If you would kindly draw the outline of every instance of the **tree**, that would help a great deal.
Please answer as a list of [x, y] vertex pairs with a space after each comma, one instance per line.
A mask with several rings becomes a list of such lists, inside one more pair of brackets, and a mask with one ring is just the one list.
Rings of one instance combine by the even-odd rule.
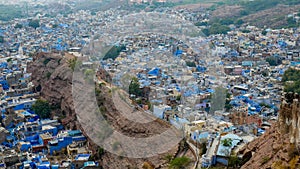
[[232, 146], [232, 139], [228, 138], [227, 139], [221, 140], [222, 145], [226, 147], [228, 147]]
[[186, 65], [189, 67], [196, 67], [196, 66], [195, 62], [191, 61], [193, 62], [189, 61], [186, 61]]
[[245, 29], [241, 30], [242, 33], [250, 33], [252, 31]]
[[70, 59], [67, 61], [69, 68], [71, 68], [73, 72], [75, 69], [75, 68], [79, 68], [82, 63], [80, 60], [79, 61], [77, 57]]
[[239, 26], [243, 24], [245, 22], [241, 19], [238, 20], [234, 23]]
[[239, 166], [241, 162], [241, 160], [235, 155], [231, 155], [228, 160], [228, 166], [230, 167], [239, 168]]
[[32, 110], [43, 119], [47, 118], [51, 118], [50, 117], [51, 108], [48, 102], [44, 100], [40, 99], [38, 99], [32, 106]]
[[182, 169], [184, 168], [189, 164], [190, 160], [188, 157], [182, 156], [184, 157], [178, 157], [173, 159], [170, 163], [170, 164], [169, 168], [172, 169]]
[[137, 78], [135, 77], [133, 77], [129, 86], [129, 94], [132, 95], [130, 94], [137, 96], [135, 97], [141, 96], [142, 92], [142, 90], [140, 88], [140, 83], [139, 83]]
[[285, 71], [283, 77], [282, 76], [282, 81], [284, 84], [284, 90], [285, 92], [289, 92], [300, 93], [300, 70], [292, 69], [294, 68], [289, 68], [289, 69]]
[[202, 32], [207, 36], [211, 35], [209, 33], [209, 29], [205, 28], [206, 29], [202, 29]]
[[295, 24], [296, 22], [294, 18], [292, 17], [288, 17], [287, 20], [288, 24]]
[[104, 154], [105, 152], [103, 148], [102, 147], [98, 147], [98, 157], [101, 158]]
[[232, 19], [228, 18], [220, 20], [220, 24], [225, 25], [229, 25], [234, 23], [234, 21]]
[[52, 27], [53, 29], [58, 27], [58, 24], [53, 24]]
[[0, 43], [4, 43], [4, 37], [2, 36], [0, 36]]
[[300, 80], [299, 78], [300, 76], [300, 70], [292, 69], [294, 68], [291, 68], [287, 69], [284, 73], [284, 74], [282, 78], [282, 82], [293, 81], [295, 81]]
[[171, 154], [167, 154], [164, 158], [167, 162], [171, 162], [171, 161], [173, 157]]
[[240, 15], [243, 16], [245, 16], [249, 14], [249, 12], [245, 10], [241, 10], [243, 11], [240, 11]]
[[231, 30], [230, 29], [228, 26], [220, 24], [221, 23], [214, 23], [214, 25], [213, 23], [209, 29], [209, 34], [228, 34], [226, 33]]
[[39, 27], [40, 25], [39, 20], [31, 20], [30, 22], [29, 20], [29, 25], [27, 26], [33, 27], [35, 29]]
[[258, 104], [262, 107], [271, 108], [271, 106], [269, 104], [263, 103]]
[[279, 57], [272, 56], [267, 58], [266, 57], [266, 61], [271, 65], [269, 66], [276, 66], [282, 63], [281, 62], [278, 58]]
[[14, 28], [19, 29], [20, 29], [24, 26], [21, 24], [17, 23], [14, 27]]
[[266, 35], [267, 33], [266, 29], [265, 31], [264, 29], [262, 32], [262, 35]]
[[226, 96], [225, 107], [225, 108], [228, 112], [232, 107], [232, 105], [230, 103], [231, 99], [229, 98], [231, 98], [231, 94], [227, 92]]
[[287, 92], [300, 93], [300, 80], [296, 81], [290, 83], [286, 83], [284, 89], [285, 92]]
[[208, 26], [208, 22], [204, 22], [203, 21], [195, 23], [195, 26]]

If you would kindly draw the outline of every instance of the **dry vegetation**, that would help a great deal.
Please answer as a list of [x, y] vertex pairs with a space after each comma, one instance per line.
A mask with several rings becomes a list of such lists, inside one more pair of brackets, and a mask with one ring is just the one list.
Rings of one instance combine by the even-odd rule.
[[217, 8], [217, 9], [212, 12], [212, 18], [221, 18], [236, 17], [240, 15], [240, 12], [243, 8], [241, 6], [237, 5], [232, 6], [228, 5], [223, 5], [225, 6], [221, 6]]
[[244, 21], [256, 26], [262, 27], [266, 25], [268, 25], [268, 27], [275, 28], [282, 26], [287, 24], [287, 18], [286, 20], [287, 15], [292, 13], [294, 12], [298, 12], [300, 5], [291, 6], [283, 5], [278, 5], [276, 7], [258, 12], [253, 14], [251, 14], [242, 18]]

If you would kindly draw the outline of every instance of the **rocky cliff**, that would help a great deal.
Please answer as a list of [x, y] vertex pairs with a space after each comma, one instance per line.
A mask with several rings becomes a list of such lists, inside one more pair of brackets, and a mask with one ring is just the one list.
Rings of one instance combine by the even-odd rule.
[[[52, 113], [60, 118], [67, 129], [81, 129], [85, 135], [89, 138], [89, 144], [94, 153], [94, 157], [98, 158], [101, 165], [104, 169], [131, 168], [141, 168], [145, 162], [157, 168], [165, 163], [164, 157], [168, 154], [175, 154], [178, 150], [178, 145], [174, 145], [174, 148], [168, 152], [153, 157], [140, 159], [123, 157], [104, 151], [103, 153], [96, 139], [94, 132], [97, 131], [96, 124], [92, 124], [92, 121], [98, 118], [88, 114], [80, 115], [75, 113], [73, 97], [77, 97], [72, 95], [72, 82], [73, 72], [70, 66], [70, 60], [74, 59], [74, 56], [69, 54], [47, 53], [40, 53], [33, 57], [33, 62], [28, 64], [28, 72], [32, 73], [32, 80], [35, 85], [35, 90], [40, 91], [41, 97], [49, 101], [51, 105], [58, 108]], [[128, 136], [144, 137], [148, 137], [158, 133], [164, 132], [170, 126], [165, 122], [158, 120], [152, 122], [146, 125], [142, 125], [137, 123], [133, 123], [124, 117], [119, 111], [123, 109], [115, 106], [111, 96], [111, 90], [104, 86], [97, 86], [99, 91], [97, 98], [98, 104], [102, 107], [98, 107], [103, 110], [103, 115], [116, 130]], [[97, 73], [99, 79], [102, 80], [111, 81], [109, 76], [103, 69]], [[90, 118], [83, 122], [77, 119]], [[81, 122], [86, 123], [92, 127], [85, 126], [85, 124], [81, 124]], [[84, 106], [89, 107], [89, 104]]]
[[278, 121], [272, 125], [272, 127], [263, 135], [247, 145], [244, 149], [240, 151], [243, 155], [245, 161], [248, 161], [241, 167], [245, 169], [262, 168], [272, 168], [276, 169], [287, 168], [300, 168], [299, 157], [299, 147], [300, 117], [300, 99], [299, 94], [287, 93], [282, 97], [282, 101]]
[[53, 114], [57, 115], [62, 119], [65, 126], [69, 129], [78, 128], [76, 127], [76, 116], [74, 112], [72, 97], [71, 87], [72, 83], [72, 69], [68, 66], [67, 61], [72, 56], [64, 57], [60, 54], [56, 53], [39, 53], [33, 57], [33, 62], [28, 64], [28, 72], [32, 73], [32, 81], [35, 86], [35, 90], [41, 92], [41, 97], [47, 100], [53, 107], [57, 107]]

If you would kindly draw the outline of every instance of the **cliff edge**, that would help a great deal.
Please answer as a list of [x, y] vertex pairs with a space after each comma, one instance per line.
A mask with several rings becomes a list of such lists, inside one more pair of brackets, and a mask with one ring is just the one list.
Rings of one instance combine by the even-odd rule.
[[247, 162], [240, 168], [245, 169], [262, 168], [269, 169], [269, 168], [276, 169], [288, 168], [293, 169], [300, 168], [299, 154], [300, 138], [299, 134], [300, 132], [300, 98], [298, 94], [289, 93], [285, 93], [282, 99], [278, 121], [272, 125], [272, 127], [263, 135], [247, 145], [239, 152], [243, 155], [243, 160]]

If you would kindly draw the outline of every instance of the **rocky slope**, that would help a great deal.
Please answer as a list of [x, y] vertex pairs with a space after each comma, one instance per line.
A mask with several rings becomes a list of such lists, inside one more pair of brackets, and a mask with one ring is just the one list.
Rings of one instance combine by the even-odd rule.
[[[251, 25], [256, 26], [262, 28], [268, 28], [279, 29], [283, 27], [287, 27], [289, 24], [287, 18], [288, 14], [298, 13], [300, 5], [287, 5], [281, 4], [275, 5], [269, 8], [262, 10], [255, 11], [249, 10], [245, 12], [245, 6], [241, 5], [237, 2], [237, 4], [233, 5], [227, 5], [227, 4], [217, 7], [216, 10], [212, 11], [211, 15], [211, 19], [213, 20], [218, 19], [226, 19], [231, 18], [235, 21], [239, 20], [240, 19], [244, 21], [245, 25]], [[264, 8], [263, 4], [261, 7]], [[241, 14], [243, 13], [247, 13], [245, 14]]]
[[300, 115], [300, 97], [296, 94], [289, 93], [284, 95], [282, 101], [280, 113], [278, 121], [262, 136], [247, 145], [244, 149], [240, 151], [244, 156], [244, 160], [251, 159], [242, 166], [243, 169], [264, 168], [272, 168], [276, 169], [285, 168], [300, 168], [299, 157], [299, 135], [300, 129], [298, 116]]
[[41, 92], [41, 96], [49, 102], [52, 106], [57, 108], [53, 113], [64, 119], [63, 122], [68, 129], [76, 128], [75, 121], [76, 117], [74, 113], [72, 98], [71, 86], [72, 82], [72, 71], [69, 67], [67, 63], [68, 57], [62, 57], [62, 55], [57, 53], [48, 54], [46, 53], [40, 53], [33, 57], [33, 62], [28, 64], [28, 72], [32, 73], [32, 81], [36, 87], [35, 88], [36, 90]]
[[300, 5], [295, 5], [291, 6], [285, 5], [278, 5], [274, 7], [273, 8], [264, 10], [241, 18], [242, 19], [246, 22], [252, 25], [259, 27], [264, 27], [264, 26], [272, 28], [280, 28], [285, 25], [288, 25], [287, 18], [288, 15], [296, 12], [297, 13], [300, 6]]
[[[52, 113], [62, 119], [63, 124], [69, 129], [81, 129], [89, 139], [89, 144], [94, 153], [94, 157], [98, 158], [101, 165], [104, 169], [129, 168], [141, 168], [146, 163], [151, 165], [156, 168], [162, 166], [165, 162], [164, 157], [168, 154], [175, 154], [178, 150], [178, 144], [166, 153], [143, 159], [122, 157], [106, 151], [102, 153], [99, 145], [99, 141], [97, 137], [94, 137], [99, 133], [95, 133], [99, 130], [97, 122], [97, 114], [78, 114], [74, 107], [74, 97], [80, 97], [75, 94], [72, 95], [72, 82], [73, 72], [70, 66], [70, 60], [74, 59], [74, 56], [69, 54], [45, 53], [40, 53], [33, 57], [33, 62], [28, 64], [28, 72], [32, 72], [32, 80], [36, 87], [36, 90], [41, 92], [41, 97], [49, 101], [52, 106], [56, 106], [58, 108]], [[105, 110], [101, 112], [103, 115], [113, 128], [127, 136], [134, 137], [148, 137], [163, 132], [170, 127], [167, 123], [157, 120], [154, 121], [145, 125], [134, 123], [124, 117], [120, 111], [122, 108], [115, 106], [111, 96], [111, 89], [110, 89], [104, 85], [102, 86], [97, 86], [98, 93], [97, 98], [99, 109]], [[110, 76], [104, 71], [98, 71], [98, 79], [110, 81]], [[90, 107], [88, 99], [84, 99], [81, 104], [85, 107]], [[80, 89], [84, 88], [83, 86], [79, 86]]]

